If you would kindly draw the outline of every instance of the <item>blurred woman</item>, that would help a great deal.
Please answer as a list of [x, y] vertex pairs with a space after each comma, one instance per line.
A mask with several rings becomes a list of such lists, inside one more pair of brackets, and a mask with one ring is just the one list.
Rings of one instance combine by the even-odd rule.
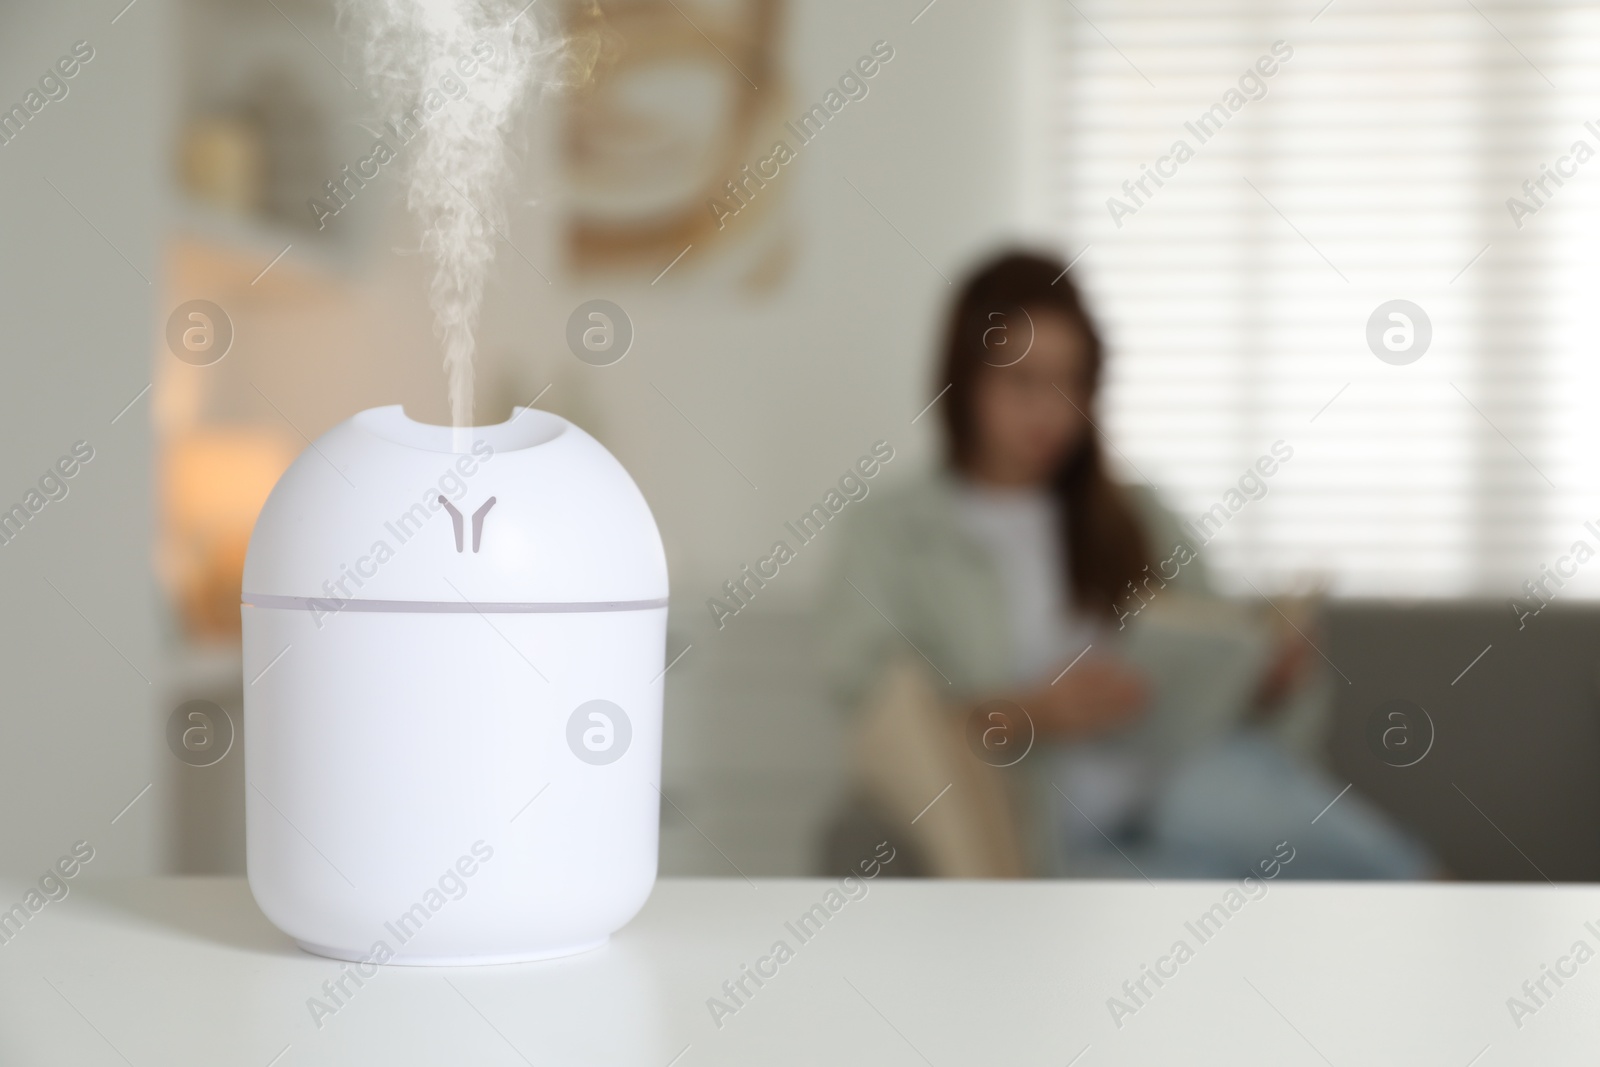
[[[1006, 775], [1013, 809], [1020, 814], [1025, 873], [1240, 877], [1286, 842], [1294, 858], [1281, 872], [1302, 877], [1419, 877], [1430, 870], [1425, 853], [1358, 796], [1349, 795], [1311, 822], [1342, 788], [1292, 752], [1274, 730], [1273, 714], [1309, 669], [1308, 649], [1298, 636], [1272, 653], [1226, 734], [1175, 760], [1161, 758], [1141, 723], [1153, 698], [1151, 682], [1119, 652], [1138, 591], [1158, 589], [1157, 597], [1206, 596], [1210, 587], [1198, 551], [1153, 587], [1152, 570], [1190, 540], [1148, 487], [1119, 485], [1110, 474], [1097, 418], [1104, 355], [1098, 332], [1059, 262], [1032, 255], [1008, 253], [969, 279], [952, 310], [936, 387], [946, 390], [933, 409], [943, 421], [946, 462], [933, 476], [867, 500], [842, 529], [841, 574], [829, 586], [822, 638], [829, 677], [838, 700], [856, 709], [870, 703], [890, 663], [915, 662], [954, 728], [991, 707], [1023, 708], [1031, 748]], [[908, 736], [884, 746], [880, 766], [922, 750]]]

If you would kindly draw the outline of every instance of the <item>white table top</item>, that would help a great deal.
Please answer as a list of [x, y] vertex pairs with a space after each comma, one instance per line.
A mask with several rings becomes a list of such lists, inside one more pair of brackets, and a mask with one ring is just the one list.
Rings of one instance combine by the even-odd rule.
[[[633, 1067], [850, 1063], [882, 1065], [1247, 1063], [1474, 1067], [1592, 1062], [1600, 1043], [1600, 961], [1567, 959], [1562, 987], [1547, 977], [1540, 1006], [1520, 991], [1583, 942], [1600, 951], [1600, 888], [1270, 883], [1265, 895], [1246, 901], [1203, 941], [1185, 925], [1225, 898], [1230, 883], [1007, 883], [874, 881], [804, 943], [786, 925], [826, 898], [827, 881], [662, 880], [642, 914], [602, 949], [562, 961], [487, 968], [382, 968], [317, 1027], [306, 1003], [342, 965], [300, 952], [259, 914], [241, 879], [155, 879], [74, 883], [67, 899], [47, 905], [0, 952], [0, 1064], [176, 1066], [629, 1064]], [[1194, 951], [1129, 1015], [1115, 1023], [1106, 1001], [1139, 975], [1182, 938]], [[794, 951], [717, 1025], [706, 1002], [753, 964], [781, 939]], [[21, 900], [25, 883], [0, 879], [0, 903]], [[1506, 1000], [1516, 994], [1534, 1009], [1514, 1022]]]

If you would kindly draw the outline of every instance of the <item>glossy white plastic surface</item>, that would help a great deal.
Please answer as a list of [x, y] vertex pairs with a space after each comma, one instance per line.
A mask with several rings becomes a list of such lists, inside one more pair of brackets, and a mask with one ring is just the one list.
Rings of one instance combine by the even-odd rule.
[[[245, 564], [243, 588], [247, 602], [252, 594], [340, 600], [500, 603], [569, 603], [653, 600], [667, 597], [666, 559], [649, 507], [628, 474], [603, 446], [576, 426], [548, 412], [518, 407], [506, 423], [460, 430], [415, 423], [398, 406], [370, 409], [329, 430], [297, 458], [274, 489], [258, 519]], [[462, 515], [463, 537], [458, 549], [451, 514], [440, 496]], [[480, 520], [475, 552], [472, 517], [492, 497], [495, 502]]]
[[608, 452], [577, 428], [547, 413], [523, 410], [507, 424], [461, 432], [411, 423], [396, 409], [375, 409], [329, 431], [287, 471], [258, 520], [246, 568], [243, 609], [247, 849], [249, 884], [265, 915], [309, 951], [355, 961], [449, 964], [509, 962], [569, 954], [599, 945], [642, 907], [656, 877], [667, 581], [659, 536], [640, 492]]

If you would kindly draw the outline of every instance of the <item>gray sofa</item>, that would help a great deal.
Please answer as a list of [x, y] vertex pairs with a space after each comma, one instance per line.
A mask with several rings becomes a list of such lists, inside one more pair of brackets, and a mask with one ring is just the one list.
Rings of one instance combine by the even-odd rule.
[[[1519, 629], [1517, 617], [1505, 601], [1404, 604], [1346, 601], [1334, 605], [1325, 621], [1323, 650], [1351, 682], [1338, 685], [1328, 756], [1331, 769], [1428, 841], [1453, 875], [1467, 880], [1600, 880], [1600, 608], [1550, 606]], [[1433, 747], [1410, 767], [1371, 736], [1371, 720], [1389, 700], [1406, 700], [1424, 708], [1433, 726]]]

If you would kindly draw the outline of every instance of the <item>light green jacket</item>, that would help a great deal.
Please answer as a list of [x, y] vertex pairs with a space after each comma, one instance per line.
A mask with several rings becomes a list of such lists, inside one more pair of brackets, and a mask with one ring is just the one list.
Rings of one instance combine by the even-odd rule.
[[[950, 697], [958, 702], [1015, 688], [1014, 642], [1001, 579], [986, 549], [971, 537], [957, 515], [956, 485], [950, 474], [938, 473], [868, 498], [841, 525], [842, 543], [835, 572], [825, 586], [820, 647], [833, 698], [847, 708], [857, 707], [887, 661], [905, 650], [920, 656], [948, 686]], [[1128, 491], [1156, 557], [1165, 559], [1184, 536], [1177, 521], [1147, 487], [1129, 487]], [[1166, 584], [1197, 595], [1211, 591], [1203, 560], [1195, 559]]]

